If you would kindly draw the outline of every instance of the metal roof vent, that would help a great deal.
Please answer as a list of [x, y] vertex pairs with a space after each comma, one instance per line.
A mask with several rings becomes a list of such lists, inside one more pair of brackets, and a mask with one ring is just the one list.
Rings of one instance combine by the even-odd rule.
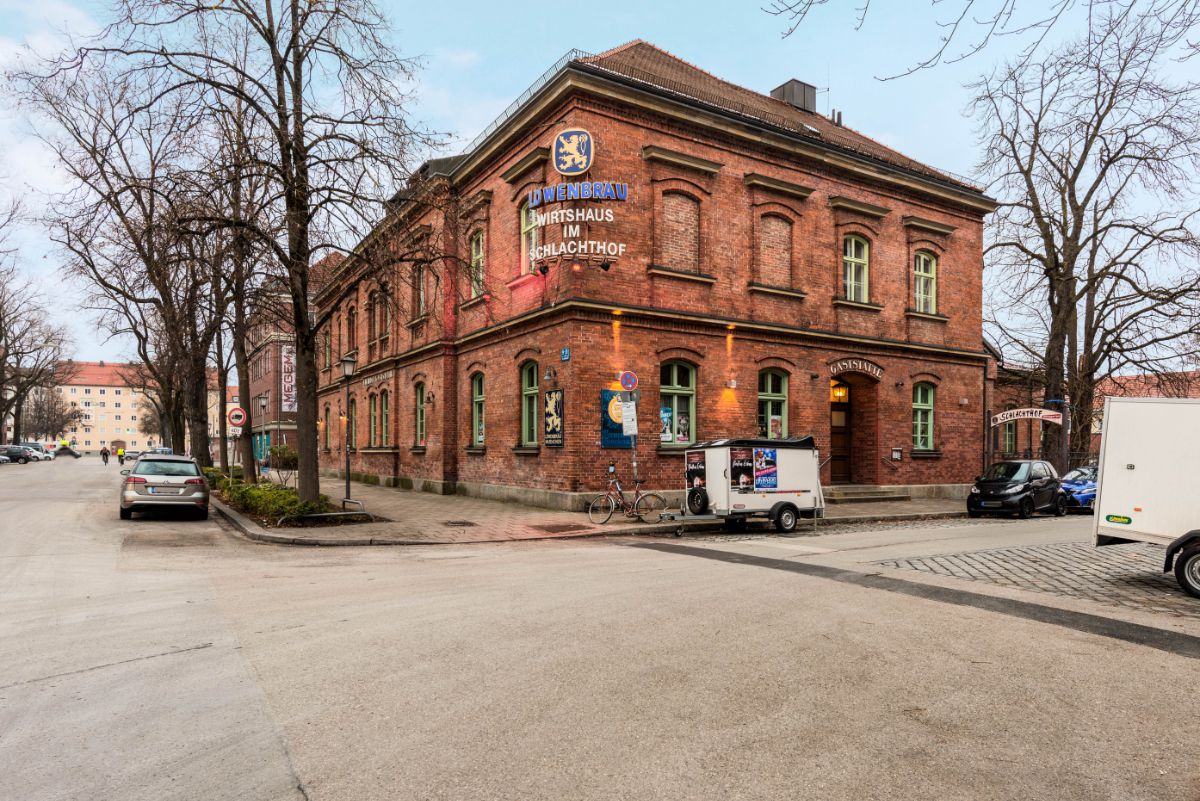
[[772, 90], [770, 94], [772, 98], [786, 102], [804, 111], [815, 112], [816, 102], [816, 86], [794, 79], [792, 79]]

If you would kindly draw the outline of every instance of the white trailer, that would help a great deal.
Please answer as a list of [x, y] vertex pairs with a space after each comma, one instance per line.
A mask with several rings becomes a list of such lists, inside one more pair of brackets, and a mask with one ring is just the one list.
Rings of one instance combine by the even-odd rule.
[[683, 519], [723, 518], [730, 527], [739, 527], [752, 517], [767, 517], [781, 533], [794, 530], [800, 518], [822, 518], [824, 509], [819, 456], [812, 437], [779, 439], [752, 438], [715, 440], [691, 446], [685, 453], [684, 469], [687, 492]]
[[1153, 543], [1166, 548], [1163, 572], [1174, 571], [1180, 586], [1190, 595], [1200, 598], [1200, 420], [1200, 400], [1147, 398], [1107, 398], [1105, 402], [1096, 502], [1093, 523], [1093, 543], [1096, 547], [1127, 542]]

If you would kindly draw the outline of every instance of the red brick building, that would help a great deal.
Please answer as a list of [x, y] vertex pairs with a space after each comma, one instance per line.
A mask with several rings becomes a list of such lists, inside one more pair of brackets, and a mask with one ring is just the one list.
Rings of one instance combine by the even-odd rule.
[[[814, 436], [823, 453], [825, 481], [920, 486], [968, 483], [986, 458], [989, 356], [981, 344], [982, 223], [995, 202], [961, 180], [921, 164], [813, 111], [814, 88], [791, 80], [767, 96], [732, 85], [639, 40], [597, 56], [573, 54], [556, 66], [461, 156], [430, 161], [316, 299], [335, 314], [322, 334], [320, 407], [324, 469], [340, 470], [349, 439], [352, 473], [384, 483], [577, 507], [584, 494], [601, 489], [611, 459], [627, 477], [631, 453], [618, 425], [603, 423], [619, 371], [639, 376], [637, 462], [649, 488], [681, 488], [686, 445], [725, 436]], [[436, 257], [380, 269], [388, 254], [409, 253], [416, 238]], [[347, 353], [357, 360], [348, 405], [338, 362]]]

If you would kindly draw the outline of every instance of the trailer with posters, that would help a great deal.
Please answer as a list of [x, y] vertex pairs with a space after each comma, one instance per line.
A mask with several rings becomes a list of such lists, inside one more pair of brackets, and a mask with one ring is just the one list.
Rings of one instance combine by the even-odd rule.
[[820, 458], [812, 436], [780, 439], [750, 438], [715, 440], [696, 444], [685, 451], [684, 468], [686, 502], [679, 520], [724, 519], [730, 528], [739, 528], [752, 518], [768, 519], [781, 532], [793, 531], [800, 519], [816, 519], [823, 516], [825, 506], [820, 481]]

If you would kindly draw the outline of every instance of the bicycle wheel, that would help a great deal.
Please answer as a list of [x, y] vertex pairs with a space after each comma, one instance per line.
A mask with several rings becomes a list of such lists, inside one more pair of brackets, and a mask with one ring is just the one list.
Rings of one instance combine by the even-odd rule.
[[634, 505], [634, 514], [644, 523], [662, 523], [662, 517], [667, 508], [667, 504], [662, 495], [655, 493], [649, 493], [640, 497]]
[[595, 525], [600, 525], [606, 523], [613, 514], [615, 507], [612, 497], [606, 494], [596, 496], [589, 504], [587, 511], [590, 522]]

